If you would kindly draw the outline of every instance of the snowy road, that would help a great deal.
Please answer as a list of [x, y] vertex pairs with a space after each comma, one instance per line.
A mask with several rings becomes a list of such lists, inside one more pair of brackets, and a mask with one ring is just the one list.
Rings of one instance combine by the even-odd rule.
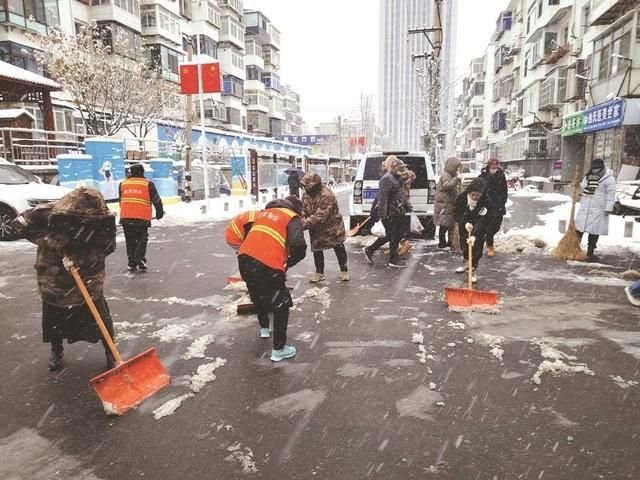
[[[123, 240], [108, 262], [107, 296], [124, 358], [154, 345], [172, 376], [172, 384], [121, 418], [106, 417], [87, 380], [103, 369], [102, 347], [77, 343], [66, 348], [66, 369], [53, 375], [46, 370], [48, 351], [40, 336], [40, 303], [33, 268], [35, 249], [26, 243], [0, 244], [0, 479], [236, 479], [346, 479], [635, 479], [640, 478], [640, 315], [624, 298], [622, 271], [640, 267], [637, 257], [629, 253], [603, 255], [596, 265], [560, 263], [545, 255], [503, 255], [482, 261], [479, 288], [497, 288], [504, 301], [497, 315], [448, 312], [442, 299], [444, 285], [462, 280], [452, 272], [460, 261], [427, 242], [416, 243], [406, 271], [388, 271], [380, 253], [372, 266], [366, 264], [358, 246], [362, 236], [349, 243], [352, 282], [340, 284], [333, 252], [326, 254], [327, 281], [312, 289], [306, 278], [313, 270], [311, 256], [289, 273], [295, 305], [290, 318], [289, 337], [299, 349], [295, 359], [274, 365], [269, 361], [271, 341], [258, 339], [256, 318], [228, 314], [243, 293], [224, 289], [226, 276], [235, 272], [235, 259], [221, 237], [225, 224], [202, 223], [191, 227], [154, 227], [149, 248], [149, 273], [136, 275], [127, 273]], [[529, 227], [527, 212], [546, 213], [555, 203], [516, 198], [510, 225]]]

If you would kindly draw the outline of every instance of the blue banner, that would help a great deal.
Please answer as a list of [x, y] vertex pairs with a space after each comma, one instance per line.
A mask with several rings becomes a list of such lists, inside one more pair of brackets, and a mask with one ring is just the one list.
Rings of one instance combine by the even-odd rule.
[[623, 126], [624, 114], [624, 99], [616, 98], [607, 102], [599, 104], [589, 108], [584, 111], [584, 123], [582, 132], [587, 133], [619, 127]]
[[308, 135], [292, 135], [278, 136], [277, 139], [282, 141], [296, 144], [301, 145], [327, 145], [331, 140], [331, 139], [337, 137], [332, 135], [322, 135], [310, 134]]

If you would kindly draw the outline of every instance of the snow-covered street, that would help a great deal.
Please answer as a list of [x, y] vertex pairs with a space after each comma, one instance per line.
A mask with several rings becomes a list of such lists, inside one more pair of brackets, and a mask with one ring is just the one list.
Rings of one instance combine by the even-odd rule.
[[[0, 348], [0, 478], [93, 480], [202, 478], [323, 479], [535, 479], [640, 478], [638, 411], [640, 407], [640, 311], [627, 302], [623, 289], [640, 268], [640, 223], [634, 224], [631, 238], [624, 238], [624, 220], [616, 219], [594, 262], [560, 262], [548, 254], [559, 238], [558, 221], [567, 217], [567, 198], [554, 195], [513, 195], [505, 235], [496, 239], [497, 257], [481, 259], [478, 288], [499, 290], [501, 300], [496, 313], [448, 311], [442, 295], [445, 285], [460, 285], [464, 280], [454, 272], [461, 258], [437, 250], [434, 241], [416, 241], [405, 271], [389, 270], [379, 251], [372, 266], [365, 263], [361, 247], [372, 239], [357, 236], [347, 242], [352, 281], [340, 283], [334, 252], [326, 252], [326, 281], [313, 285], [307, 279], [313, 271], [312, 254], [287, 274], [294, 301], [287, 337], [299, 349], [296, 358], [276, 364], [270, 363], [271, 341], [259, 338], [256, 316], [236, 316], [234, 305], [248, 301], [241, 285], [226, 286], [226, 278], [237, 271], [236, 257], [222, 239], [226, 222], [213, 223], [214, 214], [205, 219], [170, 208], [162, 222], [150, 230], [148, 273], [128, 274], [122, 233], [115, 254], [108, 257], [106, 297], [114, 319], [118, 344], [125, 359], [154, 345], [173, 383], [122, 417], [107, 417], [88, 380], [105, 368], [102, 346], [77, 343], [67, 347], [65, 369], [52, 375], [47, 369], [48, 345], [41, 343], [41, 308], [33, 267], [36, 248], [24, 242], [0, 244], [0, 326], [4, 332]], [[341, 212], [347, 215], [346, 194], [340, 193]]]

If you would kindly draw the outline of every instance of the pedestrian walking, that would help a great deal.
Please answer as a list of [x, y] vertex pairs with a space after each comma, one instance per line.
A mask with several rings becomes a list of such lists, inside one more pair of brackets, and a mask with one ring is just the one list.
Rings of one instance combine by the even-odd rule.
[[439, 238], [438, 249], [447, 249], [451, 247], [451, 230], [455, 223], [453, 212], [453, 208], [461, 178], [461, 174], [459, 172], [461, 168], [461, 161], [455, 157], [451, 157], [446, 160], [444, 168], [438, 180], [436, 188], [434, 211], [434, 224], [438, 226], [439, 232]]
[[286, 285], [286, 271], [305, 258], [307, 246], [304, 237], [302, 220], [299, 218], [302, 213], [302, 203], [297, 197], [289, 196], [285, 199], [273, 200], [267, 204], [265, 209], [257, 214], [253, 226], [247, 235], [239, 250], [238, 261], [241, 276], [245, 280], [250, 297], [257, 310], [261, 338], [269, 338], [271, 331], [269, 327], [269, 313], [273, 311], [273, 347], [271, 360], [276, 362], [295, 356], [296, 352], [295, 346], [286, 344], [289, 310], [293, 305], [290, 293]]
[[463, 252], [463, 256], [465, 261], [464, 265], [456, 269], [456, 273], [463, 273], [467, 271], [468, 267], [468, 250], [467, 241], [469, 237], [469, 233], [466, 227], [469, 223], [473, 228], [471, 234], [475, 239], [472, 252], [472, 281], [477, 282], [477, 269], [482, 256], [487, 233], [490, 227], [491, 221], [490, 213], [492, 210], [491, 202], [487, 194], [486, 196], [487, 186], [486, 181], [482, 178], [478, 177], [471, 183], [467, 189], [456, 197], [453, 210], [453, 215], [455, 220], [458, 225], [460, 240], [460, 246]]
[[640, 307], [640, 281], [637, 281], [625, 288], [625, 292], [629, 301], [632, 305]]
[[225, 239], [228, 245], [237, 253], [242, 243], [251, 229], [256, 216], [259, 210], [249, 210], [236, 215], [230, 222], [225, 231]]
[[105, 258], [115, 251], [116, 243], [115, 217], [110, 213], [102, 195], [96, 188], [81, 187], [74, 190], [56, 202], [40, 205], [21, 213], [12, 224], [20, 238], [25, 238], [38, 246], [35, 266], [39, 291], [42, 301], [42, 322], [43, 342], [52, 344], [48, 366], [50, 371], [60, 370], [63, 366], [64, 349], [63, 342], [72, 343], [79, 341], [95, 343], [102, 339], [105, 352], [107, 370], [115, 367], [115, 360], [105, 343], [97, 325], [72, 276], [66, 269], [63, 259], [69, 258], [78, 269], [112, 339], [114, 334], [110, 312], [104, 296]]
[[163, 204], [153, 182], [144, 177], [144, 166], [138, 163], [131, 165], [129, 178], [121, 182], [119, 189], [120, 203], [120, 222], [124, 231], [128, 261], [128, 270], [133, 273], [138, 268], [142, 271], [146, 271], [147, 267], [146, 253], [148, 238], [148, 230], [151, 225], [152, 216], [152, 203], [155, 210], [155, 219], [161, 219], [164, 215]]
[[593, 257], [600, 235], [608, 235], [609, 221], [609, 215], [615, 206], [615, 191], [616, 183], [612, 170], [605, 168], [603, 159], [594, 159], [591, 164], [590, 169], [581, 183], [582, 195], [575, 221], [575, 226], [578, 236], [581, 240], [585, 232], [588, 234], [588, 244], [587, 257]]
[[482, 170], [480, 177], [486, 180], [487, 186], [487, 191], [486, 193], [489, 198], [493, 211], [489, 212], [491, 221], [488, 227], [486, 240], [487, 250], [487, 257], [495, 257], [494, 237], [500, 230], [502, 225], [503, 219], [506, 214], [506, 205], [508, 198], [508, 187], [505, 175], [497, 159], [491, 158], [488, 162], [486, 168]]
[[[416, 174], [411, 170], [402, 162], [397, 165], [396, 168], [397, 173], [402, 183], [404, 197], [407, 204], [410, 204], [411, 184], [416, 180]], [[402, 221], [403, 234], [400, 242], [398, 255], [401, 256], [405, 255], [413, 246], [408, 238], [410, 231], [410, 219], [405, 216]]]
[[296, 171], [292, 170], [289, 174], [287, 180], [289, 188], [289, 194], [296, 197], [299, 197], [300, 191], [300, 176]]
[[337, 257], [340, 270], [340, 278], [343, 282], [349, 280], [347, 253], [344, 244], [346, 236], [343, 217], [340, 212], [337, 200], [332, 190], [327, 186], [322, 184], [321, 178], [317, 173], [309, 172], [302, 178], [301, 183], [304, 191], [302, 199], [303, 209], [303, 222], [304, 229], [308, 229], [313, 253], [316, 272], [310, 277], [310, 282], [315, 283], [325, 280], [324, 269], [324, 250], [333, 249]]
[[365, 260], [369, 263], [373, 263], [373, 253], [388, 242], [390, 247], [390, 258], [387, 265], [392, 268], [406, 268], [406, 264], [399, 261], [398, 247], [403, 234], [402, 223], [404, 215], [410, 208], [404, 197], [402, 182], [397, 172], [397, 168], [402, 162], [392, 155], [385, 160], [384, 167], [386, 172], [379, 181], [379, 189], [377, 199], [377, 205], [378, 215], [384, 226], [386, 234], [364, 249]]

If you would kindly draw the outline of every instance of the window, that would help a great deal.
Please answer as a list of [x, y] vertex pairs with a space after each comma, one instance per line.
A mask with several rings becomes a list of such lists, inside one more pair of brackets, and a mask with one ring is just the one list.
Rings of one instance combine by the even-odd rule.
[[270, 88], [277, 91], [280, 91], [280, 79], [278, 75], [274, 73], [270, 72], [265, 72], [262, 79], [265, 87]]
[[230, 75], [224, 75], [223, 80], [223, 95], [230, 95], [238, 97], [243, 99], [244, 93], [244, 81], [237, 77]]
[[473, 106], [472, 111], [472, 118], [475, 119], [480, 120], [483, 118], [483, 114], [484, 108], [481, 106]]
[[141, 26], [147, 28], [155, 27], [157, 25], [156, 14], [156, 10], [155, 5], [143, 5], [141, 8]]
[[484, 86], [485, 86], [484, 82], [477, 82], [474, 84], [473, 91], [473, 95], [476, 96], [483, 96], [484, 94]]
[[544, 35], [544, 55], [548, 55], [550, 53], [555, 49], [555, 45], [557, 41], [558, 34], [554, 32], [546, 32]]
[[594, 45], [594, 51], [592, 59], [592, 74], [593, 80], [603, 81], [622, 73], [629, 62], [621, 58], [612, 56], [615, 54], [626, 58], [630, 57], [633, 28], [633, 21], [630, 20], [623, 25], [595, 40]]
[[560, 0], [549, 0], [549, 6], [555, 6], [560, 4]]
[[235, 125], [241, 125], [242, 121], [242, 116], [240, 110], [231, 107], [227, 107], [226, 116], [227, 118], [226, 123], [232, 124]]
[[495, 133], [506, 129], [506, 119], [507, 115], [505, 111], [500, 111], [494, 113], [492, 117], [492, 131]]
[[244, 69], [244, 63], [243, 56], [233, 51], [232, 50], [231, 55], [232, 65], [240, 69]]
[[249, 80], [256, 80], [262, 82], [262, 77], [263, 71], [264, 70], [259, 67], [254, 65], [248, 65], [246, 68], [246, 79]]
[[512, 24], [512, 12], [510, 11], [504, 11], [506, 12], [502, 12], [498, 20], [498, 29], [501, 31], [507, 31], [511, 30]]
[[221, 28], [222, 34], [227, 35], [237, 40], [242, 43], [244, 42], [244, 27], [238, 22], [228, 16], [223, 16], [225, 17], [221, 17]]
[[543, 11], [544, 0], [538, 0], [538, 15], [537, 13], [538, 18], [542, 15]]
[[14, 65], [37, 74], [44, 75], [44, 68], [37, 62], [34, 57], [35, 49], [24, 45], [12, 42], [2, 41], [0, 43], [0, 60]]
[[214, 25], [215, 26], [219, 27], [221, 23], [221, 19], [219, 10], [218, 9], [213, 3], [209, 2], [207, 6], [207, 14], [208, 14], [207, 18], [208, 22]]
[[225, 6], [230, 7], [236, 11], [237, 13], [242, 14], [243, 12], [243, 4], [242, 0], [218, 0], [218, 4], [221, 6]]
[[258, 105], [265, 108], [269, 108], [269, 98], [267, 94], [263, 92], [255, 90], [246, 90], [245, 92], [247, 103], [250, 105]]

